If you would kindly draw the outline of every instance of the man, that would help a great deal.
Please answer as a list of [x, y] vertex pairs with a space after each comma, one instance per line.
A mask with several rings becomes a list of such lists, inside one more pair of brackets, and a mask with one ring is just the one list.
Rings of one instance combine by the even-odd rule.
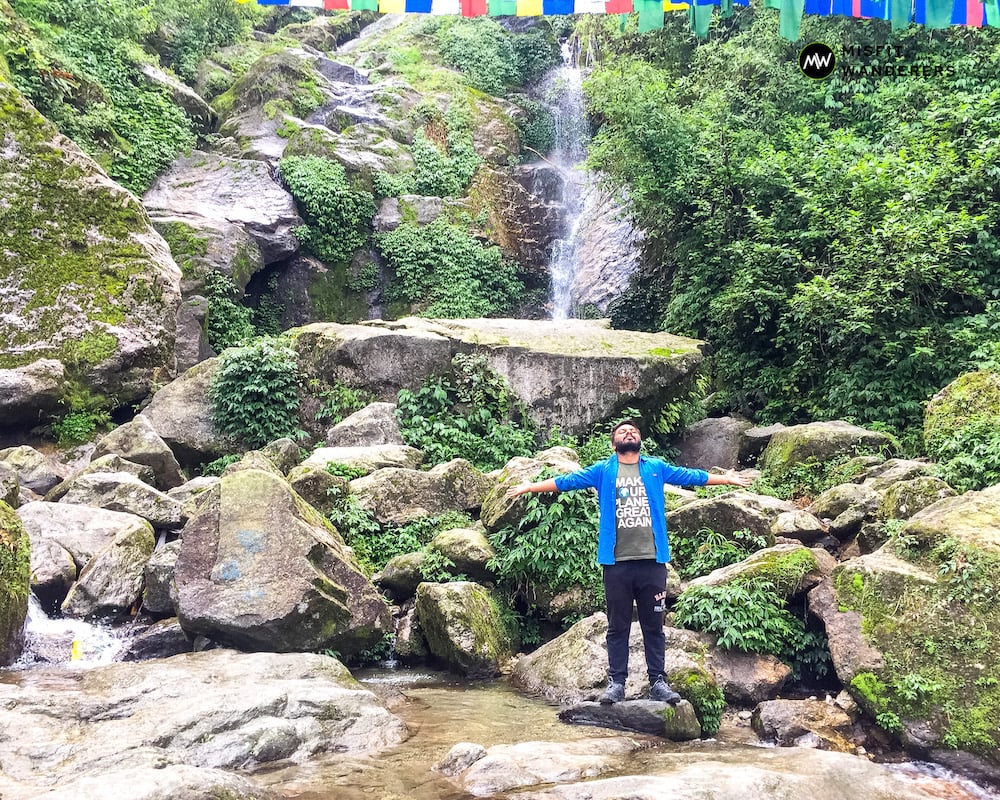
[[666, 682], [664, 674], [665, 648], [663, 621], [666, 604], [666, 564], [670, 559], [665, 516], [664, 485], [731, 485], [747, 487], [751, 480], [732, 471], [719, 475], [675, 466], [658, 459], [640, 455], [642, 437], [636, 422], [627, 420], [617, 424], [610, 433], [614, 454], [606, 460], [580, 470], [535, 483], [524, 483], [508, 490], [507, 497], [515, 497], [527, 493], [596, 489], [600, 508], [597, 559], [602, 566], [608, 619], [607, 645], [609, 665], [609, 685], [599, 699], [603, 705], [624, 701], [629, 656], [628, 643], [634, 603], [637, 607], [650, 686], [649, 698], [675, 704], [681, 698]]

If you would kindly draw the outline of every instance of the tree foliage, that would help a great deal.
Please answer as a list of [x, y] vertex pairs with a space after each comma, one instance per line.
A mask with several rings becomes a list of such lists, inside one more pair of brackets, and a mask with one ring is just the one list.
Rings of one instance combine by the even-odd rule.
[[717, 26], [711, 42], [697, 47], [679, 24], [643, 37], [605, 35], [606, 60], [586, 84], [590, 107], [599, 124], [590, 163], [630, 193], [638, 223], [648, 231], [646, 265], [612, 313], [614, 325], [695, 335], [711, 342], [717, 387], [729, 393], [731, 407], [769, 421], [793, 422], [838, 417], [910, 434], [910, 445], [917, 444], [923, 406], [930, 394], [976, 363], [969, 349], [970, 329], [998, 338], [983, 315], [1000, 292], [997, 189], [1000, 164], [1000, 91], [992, 77], [1000, 63], [996, 31], [908, 31], [891, 36], [887, 22], [806, 19], [803, 38], [860, 47], [893, 44], [894, 54], [881, 56], [881, 62], [929, 64], [928, 74], [881, 80], [838, 72], [827, 82], [810, 81], [797, 70], [797, 46], [777, 37], [775, 17], [746, 10]]

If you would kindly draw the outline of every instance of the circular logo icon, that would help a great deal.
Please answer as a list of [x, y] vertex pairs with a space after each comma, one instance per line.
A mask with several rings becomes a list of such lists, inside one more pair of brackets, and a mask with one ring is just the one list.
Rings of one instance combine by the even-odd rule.
[[812, 42], [802, 49], [799, 56], [799, 65], [802, 72], [811, 79], [822, 80], [828, 77], [833, 73], [836, 62], [836, 58], [832, 48], [822, 42]]

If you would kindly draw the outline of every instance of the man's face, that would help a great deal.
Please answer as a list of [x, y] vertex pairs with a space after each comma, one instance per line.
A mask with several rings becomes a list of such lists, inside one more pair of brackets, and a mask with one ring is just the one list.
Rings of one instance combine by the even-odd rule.
[[613, 440], [613, 447], [617, 453], [632, 453], [639, 452], [641, 447], [641, 435], [638, 429], [632, 425], [627, 424], [619, 427], [615, 430]]

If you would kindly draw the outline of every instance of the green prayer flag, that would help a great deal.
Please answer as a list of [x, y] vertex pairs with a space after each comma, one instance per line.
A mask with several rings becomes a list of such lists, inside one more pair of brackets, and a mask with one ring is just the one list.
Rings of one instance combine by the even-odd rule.
[[925, 0], [925, 11], [926, 15], [925, 26], [932, 29], [939, 29], [949, 27], [951, 21], [954, 3], [954, 0]]
[[890, 10], [891, 28], [894, 32], [907, 28], [911, 22], [912, 8], [912, 0], [890, 0]]
[[692, 2], [689, 8], [689, 21], [692, 28], [699, 38], [707, 38], [711, 20], [712, 5], [697, 5]]
[[998, 5], [998, 0], [987, 0], [984, 4], [985, 8], [985, 21], [988, 26], [995, 27], [1000, 27], [1000, 5]]
[[800, 37], [801, 22], [804, 11], [804, 0], [780, 0], [779, 33], [782, 38], [791, 41], [797, 41]]
[[488, 5], [488, 14], [491, 16], [512, 16], [517, 14], [516, 0], [489, 0]]
[[638, 31], [642, 33], [663, 28], [664, 15], [663, 0], [633, 0], [633, 7], [638, 13]]
[[350, 4], [351, 10], [356, 11], [361, 10], [378, 11], [378, 0], [350, 0]]
[[733, 13], [733, 0], [720, 0], [719, 6], [720, 10], [720, 17], [726, 19], [730, 18]]

